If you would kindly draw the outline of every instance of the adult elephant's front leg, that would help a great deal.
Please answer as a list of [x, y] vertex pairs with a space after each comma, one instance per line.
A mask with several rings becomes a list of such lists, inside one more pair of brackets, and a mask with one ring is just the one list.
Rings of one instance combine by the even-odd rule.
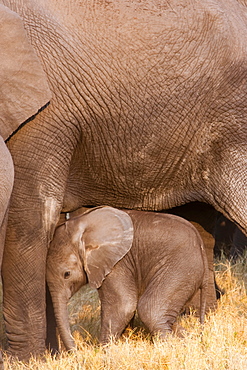
[[[46, 330], [45, 276], [45, 269], [47, 249], [55, 228], [61, 210], [67, 173], [62, 164], [66, 165], [66, 160], [61, 159], [61, 155], [54, 149], [54, 141], [58, 139], [59, 135], [47, 136], [45, 125], [40, 126], [39, 130], [34, 130], [39, 124], [30, 122], [28, 130], [22, 129], [17, 140], [10, 142], [9, 146], [13, 157], [15, 168], [15, 181], [11, 200], [2, 271], [3, 275], [4, 301], [4, 316], [10, 353], [22, 359], [30, 358], [30, 354], [39, 354], [45, 350]], [[32, 136], [30, 133], [32, 128]], [[49, 140], [53, 140], [50, 144]]]
[[[8, 233], [7, 247], [4, 254], [2, 271], [3, 275], [4, 301], [4, 314], [7, 336], [11, 354], [17, 356], [21, 359], [25, 359], [29, 357], [29, 352], [36, 353], [40, 353], [40, 351], [45, 349], [45, 333], [46, 329], [45, 320], [45, 272], [44, 267], [46, 245], [44, 235], [30, 225], [28, 235], [20, 235], [18, 230], [13, 226], [11, 234]], [[15, 215], [19, 218], [27, 218], [20, 210], [19, 214], [14, 215], [10, 215], [10, 222], [12, 226], [16, 219]], [[28, 241], [24, 242], [25, 238], [34, 238], [33, 248], [25, 248], [25, 244], [28, 245]], [[40, 240], [36, 240], [35, 236], [41, 234]], [[16, 239], [17, 234], [19, 238], [19, 243]], [[25, 234], [27, 229], [25, 227]]]
[[38, 199], [34, 200], [32, 206], [26, 198], [26, 209], [23, 205], [18, 211], [16, 207], [12, 207], [9, 217], [10, 226], [7, 233], [6, 248], [4, 254], [2, 271], [3, 275], [4, 299], [4, 314], [7, 336], [11, 354], [17, 356], [21, 359], [27, 359], [31, 354], [39, 354], [45, 350], [46, 328], [45, 282], [45, 268], [48, 240], [47, 232], [48, 222], [46, 218], [46, 228], [43, 227], [42, 213], [48, 212], [47, 206]]

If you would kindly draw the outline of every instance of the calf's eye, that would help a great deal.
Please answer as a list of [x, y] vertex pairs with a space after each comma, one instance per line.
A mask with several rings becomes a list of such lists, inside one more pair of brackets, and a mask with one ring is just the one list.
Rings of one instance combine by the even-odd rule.
[[64, 274], [64, 279], [68, 279], [69, 278], [71, 273], [69, 272], [71, 271], [66, 271]]

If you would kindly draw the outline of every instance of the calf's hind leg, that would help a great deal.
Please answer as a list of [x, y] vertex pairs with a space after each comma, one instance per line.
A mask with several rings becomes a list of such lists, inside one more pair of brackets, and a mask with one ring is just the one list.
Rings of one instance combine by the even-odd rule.
[[157, 287], [152, 289], [148, 289], [142, 296], [139, 301], [137, 308], [139, 316], [142, 321], [149, 330], [152, 335], [159, 334], [161, 338], [164, 338], [167, 334], [173, 332], [175, 327], [178, 332], [178, 335], [182, 335], [182, 331], [180, 327], [176, 328], [176, 324], [175, 323], [184, 306], [188, 299], [188, 291], [186, 292], [172, 289], [172, 291], [168, 289], [164, 286], [161, 288], [157, 289]]

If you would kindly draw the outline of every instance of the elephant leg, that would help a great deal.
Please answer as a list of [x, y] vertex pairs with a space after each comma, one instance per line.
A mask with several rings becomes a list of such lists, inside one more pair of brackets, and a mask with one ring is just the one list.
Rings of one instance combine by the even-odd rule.
[[[41, 227], [42, 222], [40, 213], [17, 211], [15, 209], [14, 215], [10, 211], [9, 220], [11, 231], [7, 230], [6, 240], [8, 247], [4, 251], [2, 271], [3, 275], [4, 309], [5, 326], [9, 344], [9, 348], [11, 355], [16, 356], [20, 359], [27, 360], [31, 354], [35, 355], [44, 352], [46, 347], [46, 291], [45, 280], [47, 247], [49, 242], [45, 230]], [[25, 226], [22, 231], [13, 224], [17, 219], [21, 219]], [[36, 199], [33, 209], [41, 209], [45, 207], [45, 204], [40, 204], [40, 200]], [[20, 244], [15, 240], [17, 234]], [[56, 212], [58, 218], [60, 209]], [[9, 271], [14, 271], [10, 275]], [[26, 246], [30, 243], [31, 247]], [[36, 235], [39, 235], [38, 241]], [[20, 217], [16, 218], [17, 214]]]
[[[51, 333], [46, 324], [46, 287], [45, 280], [47, 251], [60, 215], [62, 207], [71, 158], [74, 150], [72, 142], [76, 145], [78, 137], [71, 136], [62, 130], [61, 122], [52, 116], [52, 104], [26, 125], [11, 138], [8, 144], [15, 165], [15, 181], [11, 199], [5, 249], [3, 259], [4, 309], [5, 323], [9, 345], [9, 350], [12, 355], [25, 360], [31, 355], [39, 355], [46, 350], [46, 332]], [[50, 338], [50, 342], [55, 340]]]
[[[158, 334], [162, 337], [165, 337], [167, 334], [172, 332], [174, 324], [183, 307], [183, 304], [187, 301], [189, 292], [186, 288], [183, 292], [181, 289], [181, 284], [178, 286], [173, 285], [172, 289], [168, 286], [169, 282], [167, 283], [163, 282], [162, 286], [150, 286], [141, 297], [138, 303], [137, 310], [139, 316], [141, 320], [149, 330], [151, 334]], [[169, 279], [173, 284], [176, 280], [176, 276], [174, 280], [172, 276]]]
[[8, 211], [9, 203], [13, 187], [14, 179], [14, 167], [11, 155], [6, 145], [1, 136], [0, 137], [0, 267], [2, 264], [3, 252], [4, 248], [6, 232], [7, 225]]
[[101, 303], [101, 323], [100, 342], [104, 344], [108, 343], [111, 338], [118, 339], [133, 317], [137, 306], [137, 293], [134, 282], [130, 276], [123, 277], [121, 274], [121, 282], [118, 276], [117, 271], [113, 270], [107, 277], [98, 291]]
[[[175, 207], [167, 212], [170, 213], [175, 214], [184, 218], [191, 222], [196, 228], [200, 234], [203, 240], [208, 263], [209, 272], [208, 281], [206, 304], [206, 311], [213, 310], [217, 307], [217, 298], [218, 292], [221, 292], [221, 290], [217, 285], [215, 281], [214, 266], [214, 251], [215, 239], [213, 238], [217, 216], [217, 211], [211, 206], [207, 204], [199, 202], [194, 202], [179, 207]], [[197, 292], [190, 302], [186, 305], [188, 311], [191, 306], [199, 315], [200, 309], [200, 292]]]
[[[38, 233], [41, 237], [39, 242], [35, 241], [35, 246], [30, 251], [23, 248], [15, 248], [15, 243], [11, 242], [12, 236], [7, 233], [8, 249], [4, 251], [3, 264], [2, 270], [3, 274], [4, 308], [4, 316], [10, 354], [22, 360], [28, 359], [31, 353], [34, 355], [39, 354], [45, 350], [46, 323], [45, 310], [46, 312], [45, 299], [45, 264], [47, 247], [45, 242], [45, 235], [33, 227], [32, 230], [25, 229], [30, 236]], [[23, 240], [26, 236], [22, 235], [19, 239]], [[23, 217], [20, 211], [19, 218]], [[7, 273], [12, 270], [13, 274]], [[35, 258], [32, 257], [35, 252]]]
[[[16, 356], [20, 359], [27, 360], [31, 354], [35, 355], [44, 352], [46, 347], [46, 304], [45, 299], [46, 295], [45, 282], [46, 262], [47, 250], [53, 231], [58, 220], [61, 208], [61, 204], [54, 198], [44, 195], [42, 199], [39, 193], [39, 184], [35, 188], [35, 179], [29, 179], [34, 186], [33, 190], [19, 196], [18, 188], [14, 186], [9, 215], [9, 219], [6, 237], [6, 247], [4, 251], [2, 268], [4, 300], [4, 316], [7, 336], [11, 355]], [[17, 182], [21, 189], [25, 185]]]
[[[192, 222], [192, 224], [196, 227], [200, 234], [203, 240], [208, 263], [209, 274], [208, 275], [208, 281], [206, 293], [206, 312], [210, 311], [215, 309], [217, 305], [217, 295], [221, 291], [217, 284], [215, 280], [214, 265], [214, 252], [213, 254], [214, 246], [214, 239], [211, 234], [206, 231], [202, 226], [196, 223]], [[187, 305], [187, 307], [191, 307], [195, 310], [197, 314], [200, 312], [200, 291], [197, 292], [192, 299]]]
[[[0, 185], [0, 269], [2, 266], [2, 261], [5, 241], [7, 224], [8, 218], [8, 208], [14, 181], [14, 168], [12, 158], [8, 150], [6, 145], [0, 136], [0, 176], [1, 180]], [[0, 332], [1, 339], [1, 349], [6, 345], [6, 337], [3, 323], [2, 308], [2, 300], [1, 303], [1, 309], [0, 320], [2, 324]], [[4, 367], [1, 350], [0, 351], [0, 370], [4, 370]]]
[[2, 356], [2, 352], [0, 352], [0, 370], [4, 370], [4, 364]]
[[[0, 244], [1, 248], [0, 249], [0, 256], [1, 264], [2, 266], [2, 261], [4, 246], [6, 230], [7, 226], [8, 216], [8, 211], [6, 211], [4, 218], [1, 225], [0, 232]], [[7, 342], [6, 335], [4, 326], [3, 309], [2, 301], [1, 299], [0, 316], [0, 320], [2, 324], [1, 324], [0, 328], [0, 333], [1, 339], [0, 337], [1, 344], [1, 348], [3, 348], [3, 350], [6, 346], [6, 340]], [[0, 368], [1, 370], [1, 365]]]
[[51, 297], [47, 284], [46, 285], [46, 321], [47, 325], [46, 344], [46, 348], [51, 351], [51, 354], [54, 355], [59, 351], [56, 329], [56, 321]]
[[111, 338], [117, 340], [120, 336], [133, 317], [135, 312], [137, 301], [128, 298], [124, 300], [124, 297], [115, 297], [115, 304], [110, 304], [105, 301], [101, 307], [101, 322], [100, 343], [105, 344], [109, 342]]

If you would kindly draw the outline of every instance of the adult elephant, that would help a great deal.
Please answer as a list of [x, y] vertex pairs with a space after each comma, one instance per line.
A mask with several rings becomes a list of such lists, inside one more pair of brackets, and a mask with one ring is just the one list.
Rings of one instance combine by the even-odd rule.
[[[15, 165], [15, 178], [3, 264], [5, 322], [11, 354], [24, 358], [44, 350], [46, 337], [45, 312], [45, 266], [47, 250], [61, 211], [72, 211], [82, 206], [107, 204], [116, 207], [152, 210], [164, 210], [192, 201], [206, 202], [223, 213], [247, 233], [247, 191], [245, 183], [247, 128], [246, 124], [247, 30], [246, 8], [235, 0], [148, 1], [102, 1], [86, 0], [78, 2], [47, 0], [0, 0], [2, 4], [21, 16], [29, 40], [41, 63], [48, 80], [52, 96], [49, 106], [31, 119], [11, 136], [8, 143]], [[26, 39], [23, 34], [16, 38], [20, 46]], [[12, 79], [7, 70], [5, 76], [11, 84]], [[6, 38], [12, 34], [8, 30], [4, 33]], [[20, 50], [16, 46], [14, 59]], [[30, 61], [28, 70], [35, 68]]]

